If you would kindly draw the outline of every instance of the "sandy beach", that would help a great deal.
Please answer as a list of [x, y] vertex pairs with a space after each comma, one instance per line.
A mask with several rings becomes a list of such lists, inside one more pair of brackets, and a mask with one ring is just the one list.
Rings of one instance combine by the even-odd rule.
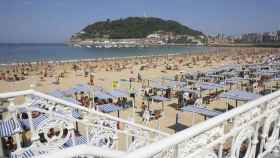
[[[120, 59], [95, 60], [68, 62], [61, 62], [51, 63], [43, 62], [30, 64], [30, 63], [0, 66], [0, 92], [6, 92], [30, 89], [34, 89], [41, 92], [48, 93], [57, 90], [66, 90], [77, 84], [87, 84], [91, 82], [91, 76], [94, 76], [93, 82], [95, 86], [99, 86], [109, 91], [113, 89], [112, 84], [113, 81], [119, 81], [119, 88], [127, 89], [129, 86], [128, 78], [133, 78], [137, 79], [139, 73], [143, 79], [152, 79], [156, 80], [162, 77], [173, 77], [177, 74], [199, 71], [206, 71], [209, 69], [220, 67], [231, 64], [248, 64], [261, 63], [268, 57], [272, 55], [279, 55], [280, 48], [220, 48], [217, 52], [184, 54], [164, 56], [120, 58]], [[173, 99], [165, 103], [164, 112], [164, 116], [157, 120], [151, 121], [146, 125], [171, 134], [175, 132], [169, 127], [175, 124], [177, 110], [174, 108], [174, 104], [177, 104], [177, 99]], [[141, 110], [142, 96], [140, 95], [136, 97], [136, 113], [134, 118], [137, 123], [143, 124], [142, 117], [138, 114]], [[180, 114], [179, 122], [186, 126], [190, 126], [192, 122], [191, 113], [185, 112]], [[209, 109], [218, 108], [225, 108], [225, 103], [221, 100], [215, 100], [208, 105]], [[126, 119], [133, 116], [131, 107], [120, 112], [120, 117]], [[131, 83], [135, 90], [141, 89], [142, 83], [137, 81]], [[197, 115], [195, 117], [195, 123], [205, 120], [203, 116]], [[161, 104], [154, 103], [150, 108], [153, 109], [161, 109]], [[117, 113], [110, 113], [110, 115], [117, 116]]]

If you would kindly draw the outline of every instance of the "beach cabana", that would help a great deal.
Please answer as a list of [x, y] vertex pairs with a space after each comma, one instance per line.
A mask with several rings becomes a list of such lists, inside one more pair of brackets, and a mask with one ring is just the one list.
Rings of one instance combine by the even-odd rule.
[[181, 111], [184, 112], [191, 112], [192, 114], [192, 126], [194, 123], [194, 113], [196, 113], [204, 116], [206, 121], [207, 116], [209, 118], [211, 118], [221, 114], [222, 112], [214, 110], [209, 109], [205, 107], [192, 105], [187, 105], [189, 106], [185, 106], [181, 108]]
[[[87, 144], [88, 142], [87, 143], [87, 138], [86, 137], [81, 135], [82, 136], [75, 136], [74, 141], [75, 145]], [[73, 141], [71, 138], [69, 139], [68, 140], [63, 146], [64, 147], [70, 147], [74, 146]]]
[[220, 98], [224, 98], [243, 101], [248, 101], [256, 99], [260, 97], [260, 95], [253, 93], [245, 91], [236, 90], [232, 90], [232, 91], [225, 92], [219, 95]]
[[130, 95], [128, 91], [120, 89], [114, 89], [110, 92], [109, 93], [110, 95], [115, 98], [128, 97], [130, 96], [128, 95]]
[[162, 110], [164, 110], [164, 102], [168, 101], [171, 99], [161, 96], [151, 96], [150, 98], [152, 101], [153, 103], [155, 101], [163, 103], [162, 104]]
[[158, 82], [155, 82], [151, 84], [151, 88], [162, 90], [167, 90], [169, 87], [166, 85], [162, 83]]
[[88, 93], [91, 92], [92, 88], [92, 87], [86, 84], [78, 84], [75, 86], [73, 87], [78, 90], [80, 92], [84, 92]]
[[[224, 85], [220, 84], [213, 83], [209, 82], [200, 82], [196, 84], [196, 87], [199, 91], [199, 96], [202, 96], [201, 92], [204, 91], [208, 90], [208, 93], [206, 97], [203, 97], [203, 100], [208, 103], [212, 97], [213, 98], [217, 96], [215, 95], [218, 95], [219, 92], [218, 89], [223, 89], [224, 87]], [[212, 90], [215, 90], [215, 93], [211, 93]]]
[[[42, 125], [40, 124], [44, 124], [48, 119], [48, 115], [47, 117], [45, 114], [40, 114], [40, 115], [34, 118], [32, 118], [32, 122], [34, 129], [36, 129]], [[21, 119], [20, 121], [22, 125], [25, 129], [30, 129], [29, 120], [30, 119]]]
[[123, 109], [121, 107], [114, 104], [109, 103], [109, 104], [98, 105], [97, 108], [98, 109], [103, 112], [105, 113], [118, 112], [118, 118], [119, 116], [119, 110]]
[[[239, 106], [238, 105], [238, 101], [243, 101], [245, 102], [250, 101], [256, 99], [260, 97], [260, 95], [253, 93], [245, 91], [237, 90], [233, 90], [231, 91], [225, 92], [219, 95], [219, 98], [224, 98], [228, 100], [230, 99], [231, 100], [235, 100], [235, 107]], [[230, 107], [227, 108], [230, 109]]]
[[68, 96], [70, 96], [74, 94], [79, 92], [80, 91], [73, 87], [71, 88], [70, 88], [64, 91], [64, 94]]
[[94, 96], [99, 99], [108, 99], [113, 98], [110, 94], [104, 91], [97, 90], [96, 92], [95, 90]]
[[202, 90], [211, 90], [216, 89], [223, 88], [223, 85], [214, 83], [206, 82], [201, 82], [199, 83], [198, 84], [197, 82], [196, 87], [201, 89]]
[[63, 98], [64, 96], [64, 95], [63, 91], [57, 90], [55, 90], [51, 92], [50, 91], [49, 95], [59, 98]]
[[14, 135], [16, 133], [18, 133], [22, 131], [22, 128], [20, 122], [17, 120], [15, 120], [11, 118], [11, 119], [4, 120], [0, 120], [0, 137], [6, 137]]

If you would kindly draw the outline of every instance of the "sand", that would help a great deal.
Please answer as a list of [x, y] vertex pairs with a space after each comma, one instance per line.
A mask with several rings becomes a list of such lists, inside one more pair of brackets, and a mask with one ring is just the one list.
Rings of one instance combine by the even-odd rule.
[[[28, 74], [23, 81], [10, 81], [0, 80], [0, 92], [6, 92], [30, 89], [34, 89], [41, 92], [47, 93], [56, 89], [65, 90], [77, 84], [90, 82], [89, 74], [86, 78], [83, 71], [91, 71], [88, 73], [93, 73], [95, 77], [95, 85], [100, 86], [107, 90], [112, 90], [112, 81], [114, 80], [127, 79], [131, 77], [136, 78], [139, 72], [143, 78], [153, 79], [157, 79], [164, 76], [169, 77], [173, 77], [181, 72], [206, 71], [211, 68], [214, 68], [230, 64], [251, 64], [260, 62], [270, 55], [275, 54], [280, 52], [280, 50], [276, 48], [219, 48], [216, 52], [184, 54], [178, 55], [155, 57], [137, 58], [117, 59], [86, 62], [79, 61], [75, 63], [81, 69], [75, 72], [72, 67], [73, 67], [74, 63], [57, 63], [53, 64], [43, 63], [32, 65], [32, 71], [26, 71]], [[146, 126], [157, 129], [170, 134], [174, 133], [174, 130], [170, 129], [169, 127], [175, 124], [176, 109], [171, 104], [177, 104], [177, 99], [175, 98], [165, 104], [164, 111], [164, 116], [157, 120], [150, 121]], [[192, 113], [181, 112], [179, 122], [187, 127], [191, 126], [192, 122]], [[9, 76], [13, 75], [13, 71], [17, 69], [31, 67], [26, 64], [23, 66], [17, 66], [9, 65], [0, 67], [0, 73], [4, 73], [8, 70], [10, 70]], [[135, 122], [138, 123], [143, 124], [142, 118], [140, 116], [137, 112], [141, 112], [140, 107], [143, 98], [139, 95], [136, 99], [136, 107]], [[222, 100], [216, 100], [208, 105], [209, 108], [225, 108], [225, 102]], [[120, 117], [126, 119], [132, 116], [132, 108], [130, 108], [122, 111], [121, 110]], [[195, 115], [195, 124], [205, 120], [203, 116]], [[64, 78], [60, 78], [60, 84], [55, 84], [57, 77], [64, 71]], [[121, 82], [118, 88], [128, 88], [128, 83], [126, 82]], [[161, 104], [154, 104], [149, 107], [152, 109], [161, 109]], [[136, 82], [132, 85], [137, 89], [141, 89], [141, 83]], [[42, 79], [41, 78], [48, 67], [49, 70], [47, 76]], [[174, 70], [167, 70], [166, 65], [168, 65]], [[116, 112], [109, 115], [117, 116]], [[141, 67], [145, 67], [144, 70], [140, 70]], [[54, 74], [51, 76], [51, 72]]]

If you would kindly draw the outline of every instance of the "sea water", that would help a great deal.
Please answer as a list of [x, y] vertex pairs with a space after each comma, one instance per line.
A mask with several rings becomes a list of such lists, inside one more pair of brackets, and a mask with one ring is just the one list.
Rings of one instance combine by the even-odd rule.
[[94, 48], [96, 47], [91, 48], [83, 47], [79, 48], [64, 44], [0, 44], [0, 64], [5, 64], [19, 62], [45, 61], [70, 60], [105, 58], [118, 57], [143, 56], [153, 55], [176, 54], [183, 53], [202, 52], [206, 52], [210, 50], [216, 48], [211, 48], [200, 46], [173, 46], [137, 48]]

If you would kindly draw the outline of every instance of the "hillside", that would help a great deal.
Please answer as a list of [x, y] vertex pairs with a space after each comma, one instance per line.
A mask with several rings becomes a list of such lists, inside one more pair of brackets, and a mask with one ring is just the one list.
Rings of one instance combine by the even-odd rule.
[[174, 33], [176, 35], [185, 35], [197, 37], [200, 36], [204, 36], [203, 33], [192, 29], [177, 22], [172, 20], [164, 20], [159, 18], [151, 17], [127, 17], [129, 18], [115, 20], [111, 21], [108, 19], [105, 21], [100, 21], [93, 24], [87, 26], [79, 33], [71, 38], [88, 39], [102, 38], [111, 39], [119, 39], [140, 38], [144, 38], [151, 34], [159, 31], [164, 32]]

